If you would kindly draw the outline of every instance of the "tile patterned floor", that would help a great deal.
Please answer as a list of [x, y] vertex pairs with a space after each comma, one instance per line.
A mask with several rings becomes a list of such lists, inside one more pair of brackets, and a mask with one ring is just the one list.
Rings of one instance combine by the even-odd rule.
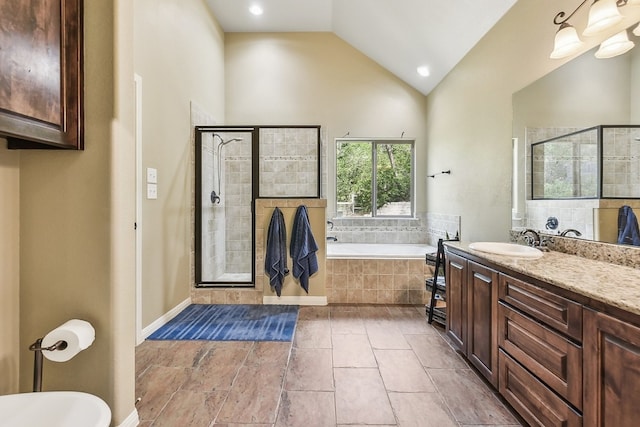
[[136, 348], [136, 391], [141, 400], [137, 407], [142, 427], [176, 426], [275, 427], [410, 426], [423, 427], [522, 426], [520, 422], [489, 387], [448, 344], [441, 328], [426, 324], [423, 307], [403, 306], [332, 305], [327, 307], [301, 307], [293, 343], [269, 342], [147, 341]]

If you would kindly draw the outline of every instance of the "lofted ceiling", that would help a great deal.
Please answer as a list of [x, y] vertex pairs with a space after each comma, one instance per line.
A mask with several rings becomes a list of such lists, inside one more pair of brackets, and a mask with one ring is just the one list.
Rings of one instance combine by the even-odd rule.
[[[428, 94], [506, 12], [518, 0], [278, 0], [205, 0], [225, 32], [332, 32], [408, 84], [424, 94]], [[258, 16], [252, 15], [248, 9], [254, 5], [262, 6], [263, 14]], [[418, 66], [426, 66], [429, 70], [429, 76], [423, 77], [416, 72]]]

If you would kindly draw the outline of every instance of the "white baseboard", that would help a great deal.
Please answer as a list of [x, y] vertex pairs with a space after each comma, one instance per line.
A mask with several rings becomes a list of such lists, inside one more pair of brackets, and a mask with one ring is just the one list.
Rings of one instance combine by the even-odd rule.
[[129, 416], [120, 424], [119, 423], [118, 427], [134, 427], [138, 426], [140, 422], [138, 414], [137, 409], [134, 408], [133, 412], [131, 412]]
[[283, 296], [279, 297], [275, 296], [263, 296], [263, 304], [268, 305], [294, 305], [323, 306], [327, 305], [327, 296]]
[[142, 335], [143, 339], [145, 339], [176, 316], [178, 314], [191, 304], [191, 298], [189, 297], [165, 314], [153, 322], [142, 330]]

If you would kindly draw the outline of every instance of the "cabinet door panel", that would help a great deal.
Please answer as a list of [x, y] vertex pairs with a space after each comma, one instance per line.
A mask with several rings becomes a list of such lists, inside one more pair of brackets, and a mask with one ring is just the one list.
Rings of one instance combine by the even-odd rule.
[[506, 352], [550, 387], [578, 409], [582, 409], [582, 348], [571, 342], [557, 333], [510, 308], [500, 301], [498, 311], [499, 324], [498, 329], [498, 343]]
[[582, 341], [582, 306], [575, 302], [554, 294], [541, 288], [506, 275], [501, 275], [499, 286], [499, 299], [502, 300], [553, 328], [579, 341]]
[[446, 287], [447, 309], [447, 334], [451, 339], [455, 347], [462, 352], [466, 354], [466, 286], [466, 271], [467, 261], [463, 258], [447, 252], [446, 259], [446, 277], [447, 283]]
[[467, 338], [467, 356], [470, 361], [487, 379], [492, 385], [497, 386], [497, 287], [498, 276], [497, 272], [474, 262], [468, 261], [467, 324], [468, 333]]
[[584, 370], [584, 407], [585, 425], [591, 427], [601, 426], [622, 427], [638, 426], [640, 418], [640, 328], [599, 312], [584, 309]]
[[528, 423], [533, 426], [558, 427], [582, 427], [582, 417], [559, 397], [502, 350], [500, 350], [500, 371], [499, 390], [501, 394]]

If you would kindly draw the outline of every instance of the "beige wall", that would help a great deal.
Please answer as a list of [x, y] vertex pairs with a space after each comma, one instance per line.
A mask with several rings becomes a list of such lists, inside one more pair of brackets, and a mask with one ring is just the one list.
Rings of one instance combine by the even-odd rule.
[[[425, 97], [333, 34], [329, 33], [227, 33], [225, 39], [226, 99], [226, 124], [318, 124], [322, 126], [324, 141], [327, 145], [328, 188], [335, 188], [334, 138], [341, 137], [348, 132], [351, 137], [400, 137], [404, 131], [405, 137], [416, 137], [417, 167], [417, 212], [424, 212], [426, 208], [424, 198], [426, 174], [423, 160], [426, 156]], [[328, 197], [327, 215], [332, 216], [335, 211], [335, 201]], [[325, 187], [323, 194], [328, 194]]]
[[[84, 5], [85, 37], [85, 150], [81, 152], [28, 150], [20, 153], [20, 368], [20, 391], [30, 391], [32, 386], [33, 354], [27, 346], [70, 318], [89, 320], [96, 330], [96, 339], [92, 346], [66, 363], [44, 362], [43, 390], [80, 390], [100, 396], [110, 405], [116, 425], [133, 411], [134, 390], [133, 385], [134, 293], [132, 288], [133, 266], [127, 261], [134, 241], [131, 190], [119, 185], [130, 181], [132, 176], [131, 109], [124, 108], [131, 100], [131, 48], [127, 49], [126, 36], [131, 27], [131, 11], [126, 1], [86, 1]], [[116, 59], [116, 49], [121, 56]]]
[[[33, 353], [27, 349], [31, 343], [70, 318], [87, 319], [96, 329], [96, 339], [92, 346], [64, 364], [44, 361], [43, 390], [75, 390], [88, 392], [103, 398], [112, 409], [114, 424], [119, 424], [134, 411], [133, 305], [134, 295], [131, 285], [134, 269], [128, 261], [133, 247], [132, 206], [131, 191], [119, 184], [131, 181], [131, 109], [124, 107], [131, 102], [131, 48], [127, 49], [127, 34], [130, 30], [132, 12], [128, 1], [85, 1], [84, 11], [85, 33], [85, 151], [7, 151], [3, 147], [0, 156], [0, 226], [2, 238], [0, 244], [0, 282], [0, 339], [4, 344], [0, 353], [0, 394], [31, 391], [33, 374]], [[118, 46], [121, 57], [114, 60], [114, 45]], [[121, 104], [113, 103], [117, 91]]]
[[6, 141], [0, 137], [0, 237], [0, 291], [0, 340], [3, 344], [0, 348], [0, 395], [18, 392], [19, 344], [19, 253], [20, 248], [19, 239], [20, 213], [19, 194], [20, 188], [19, 171], [20, 152], [6, 150]]
[[[427, 205], [430, 212], [460, 214], [462, 227], [461, 236], [463, 240], [507, 240], [511, 224], [512, 122], [512, 94], [566, 62], [548, 59], [553, 43], [555, 28], [552, 21], [555, 14], [561, 10], [572, 11], [577, 6], [573, 0], [519, 0], [505, 16], [467, 55], [428, 97], [427, 133], [428, 147], [427, 169], [431, 170], [452, 169], [450, 179], [436, 179], [427, 183]], [[570, 21], [578, 28], [585, 28], [586, 6]], [[640, 7], [625, 6], [625, 14], [640, 19]], [[604, 37], [586, 40], [585, 51], [601, 41]]]
[[199, 108], [213, 117], [220, 123], [224, 122], [224, 36], [219, 26], [206, 8], [203, 0], [172, 0], [168, 1], [140, 0], [135, 2], [134, 44], [135, 54], [135, 73], [142, 77], [142, 155], [143, 171], [150, 167], [158, 169], [158, 200], [143, 199], [142, 214], [143, 251], [142, 269], [143, 295], [142, 327], [147, 326], [189, 297], [191, 281], [193, 237], [192, 225], [193, 175], [193, 148], [190, 141], [191, 132], [190, 103], [195, 102]]

